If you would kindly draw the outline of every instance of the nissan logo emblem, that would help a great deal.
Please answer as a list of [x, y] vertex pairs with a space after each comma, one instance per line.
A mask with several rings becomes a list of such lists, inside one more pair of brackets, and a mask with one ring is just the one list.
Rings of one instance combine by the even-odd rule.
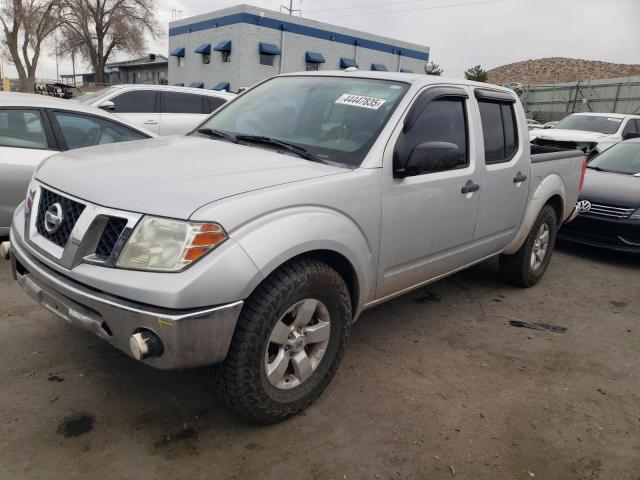
[[64, 218], [62, 208], [60, 204], [56, 202], [48, 207], [45, 214], [44, 227], [47, 233], [52, 234], [58, 231], [60, 228]]
[[586, 200], [580, 200], [582, 201], [578, 202], [579, 208], [580, 213], [586, 213], [590, 211], [592, 207], [592, 205], [590, 201]]

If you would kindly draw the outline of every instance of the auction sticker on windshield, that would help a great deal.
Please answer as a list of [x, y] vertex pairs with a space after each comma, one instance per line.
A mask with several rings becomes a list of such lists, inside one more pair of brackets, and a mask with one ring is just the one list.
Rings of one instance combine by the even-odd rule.
[[334, 103], [339, 104], [349, 105], [376, 110], [380, 108], [386, 101], [385, 99], [371, 97], [359, 95], [347, 94], [342, 94]]

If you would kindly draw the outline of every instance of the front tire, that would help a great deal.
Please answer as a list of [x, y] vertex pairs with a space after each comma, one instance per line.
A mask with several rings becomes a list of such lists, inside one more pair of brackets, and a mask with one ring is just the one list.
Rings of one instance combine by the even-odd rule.
[[500, 255], [500, 273], [506, 281], [514, 285], [525, 288], [530, 287], [538, 283], [544, 274], [551, 259], [555, 244], [558, 223], [556, 213], [553, 207], [549, 205], [545, 205], [539, 214], [526, 240], [519, 250], [514, 255]]
[[288, 262], [270, 275], [251, 295], [246, 301], [237, 324], [227, 357], [223, 363], [212, 367], [212, 377], [222, 399], [229, 407], [252, 421], [269, 424], [281, 421], [301, 411], [313, 402], [329, 384], [341, 360], [351, 324], [351, 303], [348, 289], [344, 280], [332, 267], [313, 259], [303, 258]]

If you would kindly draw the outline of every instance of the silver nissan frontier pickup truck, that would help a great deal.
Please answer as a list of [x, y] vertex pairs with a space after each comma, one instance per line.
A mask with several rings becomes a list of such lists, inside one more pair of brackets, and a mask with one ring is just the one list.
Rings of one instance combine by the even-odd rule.
[[44, 307], [73, 325], [89, 330], [140, 362], [164, 370], [210, 365], [215, 386], [229, 406], [255, 422], [275, 423], [304, 409], [325, 389], [338, 367], [352, 323], [367, 309], [499, 254], [504, 279], [523, 288], [534, 285], [543, 275], [551, 259], [557, 229], [574, 215], [584, 166], [583, 152], [564, 151], [531, 155], [525, 114], [514, 92], [504, 88], [461, 80], [391, 72], [325, 71], [278, 76], [264, 81], [222, 107], [190, 134], [81, 149], [57, 154], [39, 166], [14, 217], [10, 236], [13, 274], [24, 290]]

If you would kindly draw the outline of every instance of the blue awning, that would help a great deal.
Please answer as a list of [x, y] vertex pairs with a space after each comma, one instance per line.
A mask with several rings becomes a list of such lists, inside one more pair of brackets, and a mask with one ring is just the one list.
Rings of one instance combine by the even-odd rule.
[[201, 45], [195, 50], [195, 53], [200, 54], [210, 54], [211, 52], [211, 45], [210, 43], [206, 43]]
[[230, 41], [222, 41], [216, 45], [214, 49], [215, 51], [226, 52], [230, 52], [231, 50], [232, 42]]
[[322, 54], [315, 52], [307, 51], [305, 56], [307, 64], [308, 63], [325, 63], [325, 60]]
[[355, 59], [344, 58], [340, 58], [340, 68], [346, 68], [353, 67], [358, 68], [358, 65]]
[[377, 64], [373, 63], [371, 66], [371, 70], [374, 71], [388, 71], [387, 67], [385, 65], [381, 64]]
[[170, 53], [171, 56], [180, 57], [184, 57], [185, 55], [185, 49], [184, 47], [180, 47], [175, 49]]
[[400, 72], [403, 73], [413, 73], [413, 71], [409, 69], [400, 69]]
[[274, 55], [280, 55], [281, 53], [280, 48], [276, 45], [263, 42], [259, 42], [259, 53], [263, 54]]
[[180, 82], [181, 83], [175, 83], [174, 86], [184, 86], [184, 83]]
[[188, 87], [197, 88], [204, 88], [204, 83], [202, 82], [193, 82], [189, 84]]
[[212, 88], [212, 90], [223, 91], [221, 90], [229, 91], [230, 89], [230, 83], [228, 82], [220, 82]]

